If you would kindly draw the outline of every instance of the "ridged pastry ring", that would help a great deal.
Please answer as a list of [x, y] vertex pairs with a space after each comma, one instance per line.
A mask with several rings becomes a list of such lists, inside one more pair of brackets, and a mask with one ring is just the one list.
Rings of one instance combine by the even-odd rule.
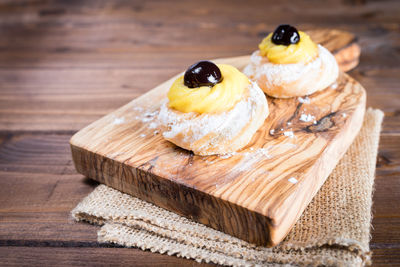
[[310, 62], [306, 63], [301, 62], [292, 64], [277, 64], [269, 62], [267, 57], [262, 57], [258, 49], [251, 55], [250, 62], [245, 68], [243, 72], [251, 79], [257, 82], [261, 89], [270, 96], [278, 98], [287, 98], [308, 95], [320, 90], [324, 89], [336, 81], [339, 73], [338, 65], [333, 55], [327, 49], [318, 44], [318, 56]]

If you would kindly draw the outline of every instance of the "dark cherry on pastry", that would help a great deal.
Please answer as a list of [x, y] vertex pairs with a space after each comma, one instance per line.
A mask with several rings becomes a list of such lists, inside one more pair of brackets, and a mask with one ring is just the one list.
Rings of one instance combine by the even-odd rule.
[[187, 69], [184, 75], [184, 85], [190, 88], [195, 88], [203, 86], [209, 86], [211, 87], [218, 83], [222, 81], [222, 77], [221, 72], [217, 65], [209, 61], [199, 61], [191, 66]]
[[281, 45], [285, 45], [287, 46], [291, 44], [297, 44], [300, 40], [300, 36], [296, 28], [290, 25], [284, 24], [283, 25], [279, 25], [274, 32], [272, 37], [272, 41], [274, 44]]

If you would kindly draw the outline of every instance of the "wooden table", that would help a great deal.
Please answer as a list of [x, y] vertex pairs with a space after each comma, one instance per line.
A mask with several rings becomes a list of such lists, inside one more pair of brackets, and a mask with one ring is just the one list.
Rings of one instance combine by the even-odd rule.
[[77, 174], [72, 164], [68, 141], [72, 134], [89, 123], [140, 95], [199, 59], [237, 56], [251, 53], [264, 35], [280, 23], [292, 23], [303, 28], [328, 27], [352, 31], [358, 35], [362, 50], [360, 66], [349, 73], [364, 85], [368, 93], [368, 105], [385, 111], [386, 116], [382, 133], [377, 165], [376, 188], [374, 196], [372, 242], [373, 260], [375, 266], [400, 264], [400, 47], [400, 2], [396, 1], [312, 1], [300, 0], [295, 5], [285, 1], [218, 1], [205, 0], [200, 3], [187, 3], [183, 1], [23, 1], [3, 0], [0, 4], [0, 265], [105, 265], [116, 264], [148, 266], [157, 265], [200, 265], [193, 261], [132, 249], [113, 247], [96, 243], [98, 227], [74, 222], [68, 212], [95, 187], [96, 183]]

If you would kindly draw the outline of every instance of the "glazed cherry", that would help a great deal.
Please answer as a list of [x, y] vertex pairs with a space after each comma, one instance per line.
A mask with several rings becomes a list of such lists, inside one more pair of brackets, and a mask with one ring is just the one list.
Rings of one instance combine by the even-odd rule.
[[221, 72], [217, 65], [209, 61], [199, 61], [191, 66], [187, 69], [184, 75], [184, 85], [190, 88], [195, 88], [203, 86], [209, 86], [211, 87], [218, 83], [222, 81], [222, 77]]
[[281, 45], [285, 45], [287, 46], [291, 44], [297, 44], [300, 40], [300, 36], [296, 28], [290, 25], [284, 24], [283, 25], [279, 25], [274, 32], [272, 36], [272, 41], [274, 44]]

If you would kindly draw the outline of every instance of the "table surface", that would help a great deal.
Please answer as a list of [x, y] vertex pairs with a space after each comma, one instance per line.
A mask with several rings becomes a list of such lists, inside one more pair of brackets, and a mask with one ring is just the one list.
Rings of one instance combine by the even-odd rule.
[[116, 264], [148, 266], [157, 265], [177, 266], [207, 265], [184, 259], [144, 251], [99, 244], [96, 240], [98, 227], [82, 223], [75, 223], [70, 216], [70, 210], [95, 187], [96, 183], [76, 173], [70, 156], [69, 139], [79, 129], [154, 87], [197, 60], [208, 58], [240, 56], [251, 53], [264, 35], [281, 23], [291, 23], [303, 28], [325, 27], [346, 30], [357, 34], [362, 50], [360, 65], [349, 74], [365, 86], [368, 96], [367, 105], [384, 110], [385, 116], [378, 157], [373, 212], [374, 217], [371, 244], [374, 266], [400, 264], [400, 35], [400, 1], [331, 0], [322, 2], [314, 0], [284, 1], [217, 1], [205, 0], [200, 2], [170, 1], [52, 1], [28, 0], [24, 1], [2, 0], [0, 4], [0, 256], [2, 265], [103, 265]]

